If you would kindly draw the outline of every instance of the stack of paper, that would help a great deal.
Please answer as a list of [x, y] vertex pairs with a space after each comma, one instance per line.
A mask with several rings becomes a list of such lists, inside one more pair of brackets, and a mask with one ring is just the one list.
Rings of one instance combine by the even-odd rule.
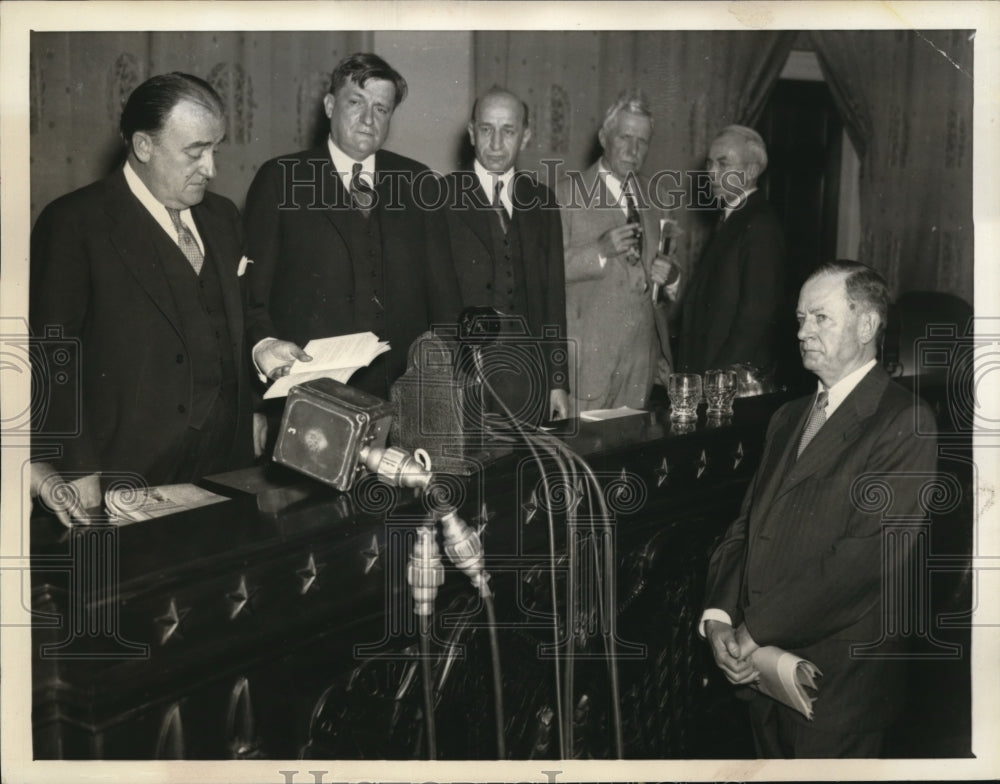
[[307, 381], [326, 377], [346, 384], [355, 371], [370, 364], [375, 358], [390, 349], [390, 343], [380, 340], [372, 331], [312, 340], [304, 348], [305, 352], [313, 358], [308, 362], [294, 361], [288, 375], [275, 381], [265, 394], [264, 399], [285, 397], [293, 386]]
[[813, 705], [818, 688], [816, 680], [823, 675], [813, 663], [796, 655], [775, 646], [766, 646], [756, 649], [751, 656], [751, 661], [760, 674], [760, 681], [754, 686], [762, 693], [798, 711], [808, 719], [813, 720]]

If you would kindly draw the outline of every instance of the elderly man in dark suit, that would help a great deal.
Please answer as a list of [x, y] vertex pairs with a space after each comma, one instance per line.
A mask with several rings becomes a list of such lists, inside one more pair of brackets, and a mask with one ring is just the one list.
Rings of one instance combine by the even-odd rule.
[[673, 256], [660, 254], [661, 220], [667, 218], [641, 172], [653, 130], [653, 117], [645, 97], [638, 91], [624, 91], [608, 109], [598, 136], [603, 151], [601, 158], [585, 172], [569, 174], [557, 186], [557, 195], [562, 208], [568, 336], [576, 345], [576, 367], [571, 366], [573, 414], [588, 410], [621, 407], [644, 408], [656, 380], [664, 382], [672, 365], [667, 318], [669, 303], [677, 295], [681, 271]]
[[334, 69], [330, 90], [323, 102], [331, 133], [322, 147], [276, 158], [262, 165], [249, 188], [245, 210], [247, 254], [252, 263], [248, 275], [254, 357], [261, 373], [271, 378], [286, 374], [293, 359], [304, 357], [300, 347], [290, 351], [277, 363], [260, 362], [258, 352], [278, 337], [302, 346], [311, 339], [368, 331], [391, 343], [391, 350], [357, 372], [349, 383], [381, 397], [388, 397], [389, 385], [405, 371], [408, 350], [413, 340], [435, 323], [454, 323], [460, 309], [458, 289], [448, 247], [446, 224], [442, 212], [422, 200], [441, 192], [425, 165], [382, 149], [394, 111], [407, 95], [407, 81], [380, 57], [367, 52], [346, 56]]
[[722, 211], [681, 299], [681, 325], [678, 356], [680, 369], [700, 373], [708, 369], [725, 368], [738, 363], [750, 364], [767, 373], [774, 371], [777, 315], [782, 303], [785, 275], [785, 243], [783, 230], [774, 211], [757, 187], [758, 179], [767, 166], [767, 151], [758, 132], [743, 126], [733, 125], [724, 128], [711, 145], [706, 164], [713, 196], [718, 201]]
[[485, 306], [522, 319], [514, 324], [526, 327], [526, 334], [510, 336], [515, 342], [507, 351], [508, 362], [499, 361], [487, 376], [511, 413], [533, 421], [546, 418], [559, 419], [568, 417], [568, 383], [565, 340], [566, 324], [562, 237], [558, 206], [551, 191], [526, 172], [515, 172], [516, 156], [531, 140], [527, 106], [515, 94], [495, 86], [477, 99], [467, 130], [476, 155], [472, 168], [453, 172], [449, 177], [448, 226], [452, 252], [464, 306]]
[[855, 655], [851, 648], [877, 642], [900, 621], [892, 616], [898, 605], [883, 598], [883, 586], [893, 584], [892, 574], [906, 568], [906, 551], [884, 560], [881, 519], [858, 502], [858, 485], [870, 474], [892, 498], [892, 515], [919, 515], [919, 491], [936, 469], [936, 445], [934, 423], [929, 407], [892, 381], [876, 362], [876, 346], [885, 327], [888, 297], [884, 280], [870, 268], [854, 261], [823, 264], [802, 286], [797, 311], [800, 348], [804, 366], [820, 378], [817, 392], [779, 408], [769, 424], [762, 457], [740, 512], [710, 559], [702, 626], [717, 664], [732, 684], [751, 684], [758, 676], [750, 656], [761, 645], [782, 647], [814, 663], [823, 673], [813, 721], [757, 692], [752, 693], [750, 711], [758, 753], [766, 757], [869, 757], [881, 754], [885, 728], [901, 705], [902, 676], [899, 645], [890, 639], [873, 659]]
[[[245, 356], [243, 304], [238, 277], [243, 271], [240, 220], [234, 204], [205, 190], [215, 173], [215, 155], [225, 133], [223, 103], [211, 86], [195, 76], [172, 73], [151, 78], [133, 91], [122, 112], [120, 130], [128, 151], [125, 166], [105, 179], [57, 199], [39, 215], [31, 239], [30, 320], [36, 336], [56, 327], [63, 338], [78, 341], [80, 360], [68, 369], [79, 376], [37, 392], [47, 397], [46, 423], [61, 432], [79, 431], [61, 442], [61, 458], [39, 460], [32, 465], [32, 491], [55, 509], [64, 523], [86, 519], [86, 509], [101, 505], [101, 472], [134, 472], [150, 485], [198, 480], [206, 474], [248, 465], [263, 442], [263, 418], [251, 415], [249, 376]], [[72, 479], [75, 490], [58, 500], [61, 473]]]

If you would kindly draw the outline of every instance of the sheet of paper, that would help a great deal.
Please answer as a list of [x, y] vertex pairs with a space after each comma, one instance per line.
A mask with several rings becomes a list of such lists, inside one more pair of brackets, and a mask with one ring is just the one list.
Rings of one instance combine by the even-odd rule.
[[372, 331], [312, 340], [303, 348], [313, 359], [307, 362], [295, 361], [290, 368], [289, 374], [275, 381], [264, 394], [265, 399], [285, 397], [293, 386], [308, 381], [325, 377], [346, 383], [357, 370], [368, 365], [378, 356], [390, 349], [390, 343], [381, 341]]
[[580, 418], [586, 421], [599, 421], [646, 413], [645, 411], [632, 408], [625, 406], [613, 409], [599, 409], [582, 412], [580, 414]]

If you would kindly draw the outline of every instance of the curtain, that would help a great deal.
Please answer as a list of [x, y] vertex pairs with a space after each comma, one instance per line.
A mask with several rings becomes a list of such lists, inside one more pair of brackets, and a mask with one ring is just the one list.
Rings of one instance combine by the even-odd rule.
[[862, 234], [858, 258], [879, 270], [887, 278], [894, 297], [908, 291], [938, 291], [955, 293], [972, 304], [974, 286], [972, 196], [973, 31], [890, 31], [818, 31], [810, 34], [834, 98], [861, 161], [860, 187]]
[[31, 221], [54, 198], [103, 177], [123, 160], [124, 149], [116, 129], [123, 103], [133, 89], [152, 75], [180, 69], [206, 79], [218, 90], [226, 105], [228, 126], [217, 176], [210, 187], [241, 206], [256, 168], [266, 159], [314, 144], [326, 131], [321, 101], [328, 88], [331, 69], [346, 54], [370, 47], [371, 33], [348, 32], [155, 32], [77, 33], [32, 33], [30, 59]]
[[[536, 170], [549, 185], [556, 170], [543, 162], [558, 159], [565, 170], [586, 168], [600, 155], [597, 134], [607, 108], [624, 88], [638, 87], [650, 98], [656, 124], [644, 169], [646, 175], [665, 170], [683, 173], [702, 169], [708, 146], [720, 128], [733, 123], [752, 125], [757, 121], [796, 38], [797, 32], [691, 31], [621, 32], [569, 32], [547, 31], [504, 32], [480, 31], [474, 35], [474, 83], [477, 94], [495, 84], [510, 88], [528, 103], [535, 136], [519, 159], [521, 168]], [[675, 215], [685, 231], [678, 244], [681, 257], [691, 263], [698, 258], [708, 230], [691, 210], [678, 209]], [[691, 180], [683, 175], [679, 179], [689, 193]], [[661, 181], [669, 186], [672, 177]]]

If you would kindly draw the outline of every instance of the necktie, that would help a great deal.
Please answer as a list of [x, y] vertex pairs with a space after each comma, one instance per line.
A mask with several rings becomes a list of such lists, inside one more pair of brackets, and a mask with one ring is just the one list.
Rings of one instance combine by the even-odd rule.
[[495, 184], [494, 188], [493, 209], [497, 212], [502, 230], [506, 234], [509, 227], [509, 217], [505, 207], [501, 199], [501, 192], [503, 188], [503, 181], [498, 179]]
[[638, 229], [636, 249], [641, 260], [643, 249], [643, 238], [641, 228], [641, 222], [636, 203], [631, 192], [626, 185], [625, 193], [627, 209], [627, 223], [636, 225]]
[[180, 210], [168, 207], [167, 211], [178, 235], [178, 245], [191, 265], [196, 274], [200, 274], [203, 265], [204, 257], [202, 252], [190, 230], [180, 218]]
[[806, 425], [803, 431], [798, 449], [797, 457], [801, 455], [807, 445], [821, 428], [826, 420], [826, 409], [828, 401], [828, 392], [822, 389], [818, 394]]
[[354, 163], [352, 168], [351, 187], [351, 196], [354, 206], [361, 211], [364, 216], [368, 217], [374, 202], [374, 193], [369, 185], [365, 180], [361, 178], [362, 167], [362, 163]]

